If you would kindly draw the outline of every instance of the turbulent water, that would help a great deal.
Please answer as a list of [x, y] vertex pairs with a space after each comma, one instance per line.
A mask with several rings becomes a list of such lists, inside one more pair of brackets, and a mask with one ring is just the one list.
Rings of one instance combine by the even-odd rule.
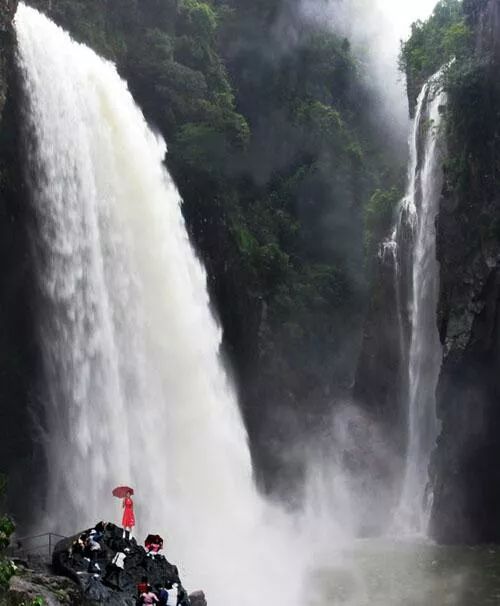
[[113, 486], [130, 483], [136, 490], [137, 536], [159, 531], [165, 537], [167, 557], [178, 563], [189, 589], [204, 588], [214, 604], [255, 603], [247, 588], [258, 582], [268, 601], [294, 602], [299, 581], [297, 551], [285, 536], [281, 514], [262, 500], [254, 488], [247, 438], [233, 391], [219, 360], [221, 332], [211, 313], [204, 270], [191, 248], [181, 213], [179, 195], [163, 165], [165, 143], [151, 132], [114, 66], [71, 38], [37, 11], [20, 4], [16, 20], [20, 66], [25, 97], [27, 157], [34, 210], [33, 237], [39, 282], [40, 334], [44, 378], [41, 397], [44, 403], [43, 435], [49, 476], [45, 529], [69, 534], [103, 519], [121, 521], [121, 504], [110, 496]]
[[[427, 487], [429, 461], [439, 431], [435, 395], [442, 359], [442, 349], [439, 338], [436, 316], [439, 292], [439, 268], [436, 256], [436, 233], [435, 224], [443, 182], [442, 166], [443, 162], [440, 109], [446, 100], [440, 86], [440, 72], [424, 86], [419, 97], [412, 138], [408, 189], [400, 209], [398, 222], [392, 240], [385, 246], [394, 257], [401, 354], [406, 373], [402, 379], [408, 407], [408, 443], [402, 493], [395, 521], [396, 531], [406, 533], [426, 533], [429, 520], [432, 496]], [[405, 324], [410, 326], [405, 332]]]

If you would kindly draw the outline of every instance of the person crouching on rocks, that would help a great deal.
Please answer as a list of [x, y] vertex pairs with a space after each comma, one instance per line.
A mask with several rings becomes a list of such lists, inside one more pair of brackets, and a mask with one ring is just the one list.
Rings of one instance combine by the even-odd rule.
[[150, 606], [150, 605], [159, 603], [159, 600], [156, 594], [152, 591], [152, 586], [148, 585], [147, 591], [143, 593], [140, 597], [141, 602], [140, 603], [144, 605]]
[[125, 560], [127, 556], [128, 549], [125, 549], [122, 553], [122, 551], [117, 552], [111, 561], [106, 568], [106, 573], [103, 579], [104, 582], [110, 585], [113, 585], [117, 590], [121, 591], [121, 575], [124, 570], [125, 564]]
[[85, 545], [85, 549], [84, 553], [89, 561], [88, 573], [100, 573], [100, 567], [97, 561], [98, 555], [101, 550], [101, 546], [94, 535], [89, 535], [86, 540]]
[[128, 491], [125, 496], [122, 503], [123, 510], [122, 525], [124, 529], [124, 538], [129, 541], [130, 538], [130, 534], [132, 530], [135, 525], [134, 506], [130, 491]]

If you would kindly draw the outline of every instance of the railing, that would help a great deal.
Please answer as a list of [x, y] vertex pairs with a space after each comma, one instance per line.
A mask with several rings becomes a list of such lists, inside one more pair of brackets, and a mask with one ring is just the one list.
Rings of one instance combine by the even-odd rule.
[[61, 539], [67, 538], [65, 536], [50, 532], [37, 535], [19, 538], [14, 537], [7, 551], [7, 556], [14, 557], [25, 558], [28, 556], [38, 555], [51, 557], [55, 546]]

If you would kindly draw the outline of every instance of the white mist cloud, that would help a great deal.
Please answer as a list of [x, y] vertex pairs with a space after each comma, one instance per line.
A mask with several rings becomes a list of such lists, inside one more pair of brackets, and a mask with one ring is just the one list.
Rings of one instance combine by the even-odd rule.
[[425, 19], [430, 15], [438, 0], [378, 0], [374, 3], [378, 5], [381, 11], [386, 16], [388, 21], [392, 23], [395, 31], [401, 39], [407, 35], [411, 23], [418, 19]]
[[346, 36], [351, 42], [354, 52], [362, 63], [366, 65], [367, 83], [374, 93], [378, 101], [376, 118], [384, 121], [394, 133], [406, 136], [408, 129], [408, 108], [406, 96], [404, 78], [398, 69], [398, 58], [401, 40], [409, 35], [411, 23], [418, 19], [426, 19], [431, 13], [438, 0], [303, 0], [301, 7], [304, 17], [329, 27], [338, 34]]

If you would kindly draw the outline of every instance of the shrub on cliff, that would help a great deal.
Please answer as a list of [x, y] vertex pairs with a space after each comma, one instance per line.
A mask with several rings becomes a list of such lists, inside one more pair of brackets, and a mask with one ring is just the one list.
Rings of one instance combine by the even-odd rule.
[[436, 6], [430, 18], [425, 21], [416, 21], [412, 26], [411, 35], [407, 41], [402, 44], [400, 58], [400, 69], [406, 74], [408, 94], [411, 109], [413, 109], [418, 95], [422, 87], [429, 77], [454, 58], [459, 59], [465, 56], [470, 52], [472, 38], [470, 29], [465, 20], [462, 0], [440, 0]]
[[[14, 568], [12, 563], [5, 555], [5, 551], [9, 545], [10, 537], [15, 529], [15, 525], [9, 516], [3, 513], [0, 517], [0, 590], [5, 589], [8, 585], [10, 579], [14, 572]], [[7, 484], [5, 476], [0, 474], [0, 499], [3, 498]]]

